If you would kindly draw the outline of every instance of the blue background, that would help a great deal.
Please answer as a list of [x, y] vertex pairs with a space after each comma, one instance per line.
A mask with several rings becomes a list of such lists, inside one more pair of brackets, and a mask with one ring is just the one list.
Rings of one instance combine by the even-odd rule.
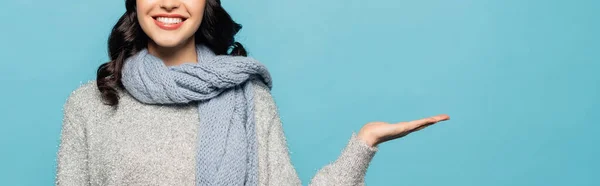
[[[423, 0], [417, 1], [395, 0], [302, 0], [225, 0], [223, 5], [244, 28], [237, 38], [249, 49], [251, 55], [266, 64], [274, 78], [273, 95], [279, 106], [293, 162], [305, 185], [319, 168], [336, 159], [353, 131], [358, 131], [363, 124], [376, 120], [394, 122], [416, 119], [440, 113], [448, 113], [452, 119], [400, 139], [382, 144], [367, 173], [366, 185], [413, 185], [418, 186], [458, 185], [489, 186], [522, 185], [599, 185], [600, 163], [600, 127], [595, 117], [600, 116], [600, 2], [590, 0], [567, 1], [517, 0]], [[59, 1], [9, 0], [2, 3], [0, 15], [3, 19], [0, 37], [1, 67], [0, 141], [2, 149], [0, 156], [0, 185], [53, 185], [62, 114], [62, 107], [69, 93], [81, 84], [94, 79], [97, 66], [108, 60], [106, 41], [111, 28], [124, 11], [123, 0], [63, 0]]]

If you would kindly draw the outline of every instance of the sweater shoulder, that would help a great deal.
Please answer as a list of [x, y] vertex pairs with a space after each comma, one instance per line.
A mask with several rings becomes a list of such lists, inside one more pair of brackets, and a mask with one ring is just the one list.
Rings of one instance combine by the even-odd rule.
[[262, 81], [257, 79], [252, 79], [251, 82], [253, 90], [252, 89], [254, 96], [253, 95], [254, 102], [255, 104], [262, 105], [268, 107], [268, 109], [276, 109], [275, 106], [275, 101], [271, 93], [271, 89]]
[[271, 90], [265, 83], [260, 80], [252, 80], [253, 95], [252, 99], [254, 104], [255, 115], [260, 122], [258, 123], [264, 123], [269, 125], [271, 124], [270, 120], [278, 115], [278, 108], [274, 98], [272, 94], [271, 95]]
[[254, 92], [257, 93], [263, 94], [266, 93], [270, 93], [270, 89], [262, 80], [256, 79], [252, 79], [250, 82], [253, 84]]
[[102, 102], [102, 98], [100, 93], [97, 87], [96, 80], [91, 80], [87, 82], [80, 84], [80, 86], [71, 92], [66, 101], [64, 105], [64, 113], [75, 112], [85, 114], [89, 112], [92, 112], [98, 109], [105, 107], [111, 107], [106, 105]]

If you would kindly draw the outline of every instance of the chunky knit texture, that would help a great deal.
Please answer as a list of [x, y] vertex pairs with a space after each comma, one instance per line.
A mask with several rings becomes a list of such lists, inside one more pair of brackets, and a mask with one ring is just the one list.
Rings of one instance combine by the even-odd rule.
[[[166, 185], [189, 186], [195, 185], [196, 154], [198, 130], [198, 106], [194, 104], [166, 105], [155, 105], [145, 104], [132, 97], [127, 91], [119, 89], [120, 102], [118, 106], [112, 107], [103, 104], [95, 81], [90, 81], [73, 91], [64, 105], [64, 115], [57, 161], [56, 185], [80, 186], [84, 185], [105, 186], [140, 185]], [[256, 122], [256, 131], [258, 143], [258, 186], [301, 186], [300, 180], [290, 158], [283, 126], [274, 100], [267, 86], [260, 81], [254, 80], [254, 115]], [[365, 142], [357, 138], [356, 133], [352, 133], [347, 144], [338, 159], [321, 168], [308, 184], [314, 186], [341, 186], [364, 185], [364, 177], [369, 163], [376, 152], [378, 148], [368, 146]]]
[[186, 104], [192, 102], [197, 102], [200, 120], [198, 132], [197, 163], [196, 183], [201, 186], [212, 185], [242, 185], [253, 186], [257, 184], [257, 162], [255, 122], [253, 116], [254, 111], [252, 89], [251, 79], [263, 80], [267, 86], [271, 88], [271, 78], [265, 66], [252, 58], [240, 56], [216, 55], [207, 47], [203, 45], [197, 45], [196, 49], [198, 62], [169, 67], [159, 58], [148, 53], [147, 49], [142, 50], [125, 61], [122, 74], [122, 82], [127, 91], [134, 97], [144, 103], [151, 104]]

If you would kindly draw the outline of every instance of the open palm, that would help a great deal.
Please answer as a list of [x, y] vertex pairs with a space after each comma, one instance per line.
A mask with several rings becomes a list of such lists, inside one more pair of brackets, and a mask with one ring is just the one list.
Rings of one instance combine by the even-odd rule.
[[442, 121], [448, 120], [449, 116], [445, 114], [438, 115], [413, 121], [394, 123], [392, 124], [384, 122], [371, 122], [363, 126], [359, 132], [357, 136], [367, 142], [371, 146], [375, 146], [386, 141], [396, 139], [402, 137], [436, 123]]

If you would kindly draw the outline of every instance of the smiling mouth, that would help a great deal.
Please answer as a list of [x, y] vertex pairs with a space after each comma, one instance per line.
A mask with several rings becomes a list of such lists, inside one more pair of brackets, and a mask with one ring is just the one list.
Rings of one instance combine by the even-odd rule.
[[181, 27], [187, 18], [177, 15], [158, 15], [154, 17], [153, 17], [155, 24], [160, 28], [166, 30], [175, 30]]
[[167, 25], [172, 24], [177, 24], [182, 22], [186, 20], [184, 18], [176, 17], [153, 17], [155, 20], [159, 22]]

